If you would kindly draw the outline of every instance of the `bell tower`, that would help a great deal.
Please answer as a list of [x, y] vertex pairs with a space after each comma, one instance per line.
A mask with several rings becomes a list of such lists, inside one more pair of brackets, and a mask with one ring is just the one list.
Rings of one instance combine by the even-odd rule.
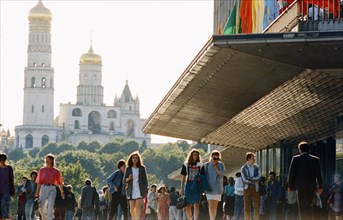
[[53, 112], [54, 104], [54, 70], [51, 66], [51, 35], [50, 31], [51, 25], [51, 14], [50, 10], [44, 7], [41, 0], [40, 0], [36, 6], [37, 7], [32, 8], [29, 14], [29, 39], [27, 53], [27, 67], [25, 68], [24, 97], [24, 102], [23, 125], [48, 125], [52, 126], [53, 124], [54, 110]]
[[23, 125], [15, 127], [16, 135], [16, 147], [30, 148], [39, 147], [44, 145], [51, 141], [56, 142], [58, 141], [58, 128], [54, 126], [54, 70], [51, 65], [51, 25], [52, 15], [49, 9], [44, 6], [41, 0], [39, 0], [37, 5], [31, 9], [28, 16], [29, 24], [29, 39], [27, 51], [27, 65], [24, 72], [24, 95], [23, 118]]

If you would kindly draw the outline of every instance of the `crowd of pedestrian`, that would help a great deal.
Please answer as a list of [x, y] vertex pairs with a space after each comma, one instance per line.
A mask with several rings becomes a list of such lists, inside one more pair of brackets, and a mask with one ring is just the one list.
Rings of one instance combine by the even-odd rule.
[[321, 208], [325, 205], [329, 208], [332, 219], [343, 220], [343, 188], [342, 175], [334, 174], [334, 185], [330, 188], [328, 201], [323, 200], [323, 183], [319, 158], [309, 154], [309, 146], [305, 141], [298, 144], [299, 155], [293, 156], [290, 166], [288, 178], [284, 186], [277, 176], [276, 172], [270, 171], [268, 177], [262, 176], [261, 169], [255, 161], [255, 154], [251, 152], [246, 153], [245, 162], [242, 166], [240, 171], [235, 174], [235, 178], [225, 176], [225, 166], [221, 159], [221, 153], [216, 150], [211, 152], [208, 162], [202, 163], [199, 150], [191, 149], [181, 169], [182, 178], [180, 191], [176, 190], [176, 186], [171, 187], [154, 183], [149, 186], [146, 168], [138, 151], [131, 153], [126, 162], [123, 158], [117, 162], [116, 169], [106, 180], [106, 184], [99, 192], [92, 184], [91, 179], [86, 179], [80, 193], [80, 198], [76, 200], [72, 185], [65, 185], [60, 170], [55, 167], [55, 156], [49, 153], [45, 158], [45, 163], [38, 171], [32, 170], [30, 174], [30, 179], [25, 176], [21, 177], [21, 183], [15, 186], [14, 179], [13, 167], [6, 164], [7, 155], [0, 152], [0, 220], [4, 220], [10, 217], [9, 209], [10, 197], [17, 197], [17, 212], [16, 219], [21, 220], [33, 220], [37, 218], [44, 220], [70, 220], [74, 219], [83, 220], [126, 220], [131, 219], [164, 220], [168, 219], [183, 220], [217, 219], [226, 220], [252, 219], [275, 220], [280, 219], [295, 220], [299, 219], [304, 220], [320, 219], [316, 214], [316, 209]]

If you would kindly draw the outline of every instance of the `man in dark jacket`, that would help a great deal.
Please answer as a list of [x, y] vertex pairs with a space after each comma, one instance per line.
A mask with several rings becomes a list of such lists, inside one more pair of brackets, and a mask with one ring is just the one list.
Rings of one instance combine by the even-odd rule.
[[126, 166], [126, 161], [122, 159], [118, 161], [117, 165], [118, 169], [109, 176], [106, 180], [110, 188], [108, 189], [112, 195], [109, 218], [107, 219], [111, 220], [116, 219], [115, 216], [117, 215], [115, 215], [118, 209], [119, 204], [124, 214], [124, 219], [126, 220], [128, 219], [127, 200], [125, 192], [125, 187], [123, 187], [123, 179], [124, 173]]
[[[59, 188], [59, 187], [56, 186], [56, 194], [54, 210], [54, 219], [57, 220], [63, 220], [65, 219], [66, 211], [66, 199], [64, 198], [62, 198], [62, 193]], [[65, 197], [69, 196], [68, 195], [68, 190], [66, 186], [64, 185], [62, 185], [63, 191], [65, 193]]]
[[85, 182], [85, 186], [82, 188], [81, 193], [81, 201], [80, 203], [82, 211], [82, 220], [87, 220], [85, 219], [93, 220], [95, 219], [95, 215], [94, 211], [95, 205], [95, 193], [97, 193], [95, 189], [91, 185], [91, 180], [89, 179], [88, 178]]
[[278, 204], [281, 204], [283, 197], [283, 189], [281, 184], [276, 178], [276, 173], [272, 171], [270, 172], [269, 173], [269, 180], [267, 189], [268, 199], [267, 199], [269, 207], [268, 208], [270, 218], [268, 219], [272, 220], [276, 220], [278, 219], [277, 216]]
[[310, 147], [307, 142], [302, 141], [298, 145], [300, 155], [293, 156], [290, 166], [289, 177], [289, 186], [288, 191], [298, 190], [298, 199], [300, 211], [301, 219], [303, 220], [312, 219], [312, 207], [311, 203], [315, 193], [318, 192], [320, 195], [323, 191], [322, 186], [322, 177], [321, 172], [320, 161], [318, 157], [309, 154]]

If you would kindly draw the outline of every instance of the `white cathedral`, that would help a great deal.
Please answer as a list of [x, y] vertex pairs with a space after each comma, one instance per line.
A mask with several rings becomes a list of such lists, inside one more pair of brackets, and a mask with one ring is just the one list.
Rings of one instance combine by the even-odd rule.
[[59, 114], [54, 121], [54, 70], [51, 64], [51, 31], [50, 31], [52, 15], [49, 9], [44, 6], [41, 0], [39, 0], [38, 4], [30, 10], [28, 18], [29, 20], [29, 37], [27, 67], [25, 68], [23, 125], [15, 126], [15, 146], [27, 149], [37, 148], [45, 145], [50, 142], [65, 142], [76, 144], [82, 141], [97, 141], [100, 143], [107, 143], [118, 137], [128, 140], [134, 140], [140, 143], [145, 142], [150, 145], [151, 139], [149, 134], [143, 134], [141, 128], [145, 120], [140, 118], [139, 104], [139, 100], [138, 96], [133, 98], [127, 81], [122, 93], [120, 97], [115, 96], [113, 106], [106, 106], [103, 101], [102, 70], [102, 59], [100, 55], [95, 54], [91, 44], [87, 53], [83, 54], [80, 58], [79, 67], [79, 84], [77, 87], [77, 104], [60, 104]]

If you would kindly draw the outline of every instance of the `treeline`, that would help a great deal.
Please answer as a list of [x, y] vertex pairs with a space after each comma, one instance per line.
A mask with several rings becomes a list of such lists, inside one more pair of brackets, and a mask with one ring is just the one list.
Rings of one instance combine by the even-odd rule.
[[190, 145], [185, 141], [180, 141], [173, 143], [162, 144], [158, 146], [147, 146], [144, 142], [140, 144], [135, 141], [125, 141], [122, 139], [115, 139], [113, 142], [102, 145], [96, 141], [90, 142], [81, 142], [76, 146], [69, 143], [50, 143], [43, 147], [30, 150], [25, 150], [21, 148], [17, 148], [11, 151], [7, 152], [9, 161], [7, 162], [14, 167], [15, 173], [15, 184], [19, 185], [23, 176], [29, 177], [31, 170], [37, 170], [44, 164], [46, 154], [51, 153], [55, 155], [56, 165], [61, 171], [66, 185], [71, 183], [77, 196], [79, 195], [84, 184], [85, 179], [90, 178], [94, 186], [100, 189], [106, 184], [105, 180], [113, 171], [117, 169], [117, 161], [121, 159], [127, 160], [129, 154], [134, 151], [139, 151], [142, 156], [144, 164], [147, 168], [149, 183], [163, 183], [169, 186], [173, 186], [179, 188], [181, 182], [168, 179], [168, 175], [182, 166], [190, 149], [195, 148], [199, 149], [202, 155], [206, 153], [207, 146], [203, 144]]

